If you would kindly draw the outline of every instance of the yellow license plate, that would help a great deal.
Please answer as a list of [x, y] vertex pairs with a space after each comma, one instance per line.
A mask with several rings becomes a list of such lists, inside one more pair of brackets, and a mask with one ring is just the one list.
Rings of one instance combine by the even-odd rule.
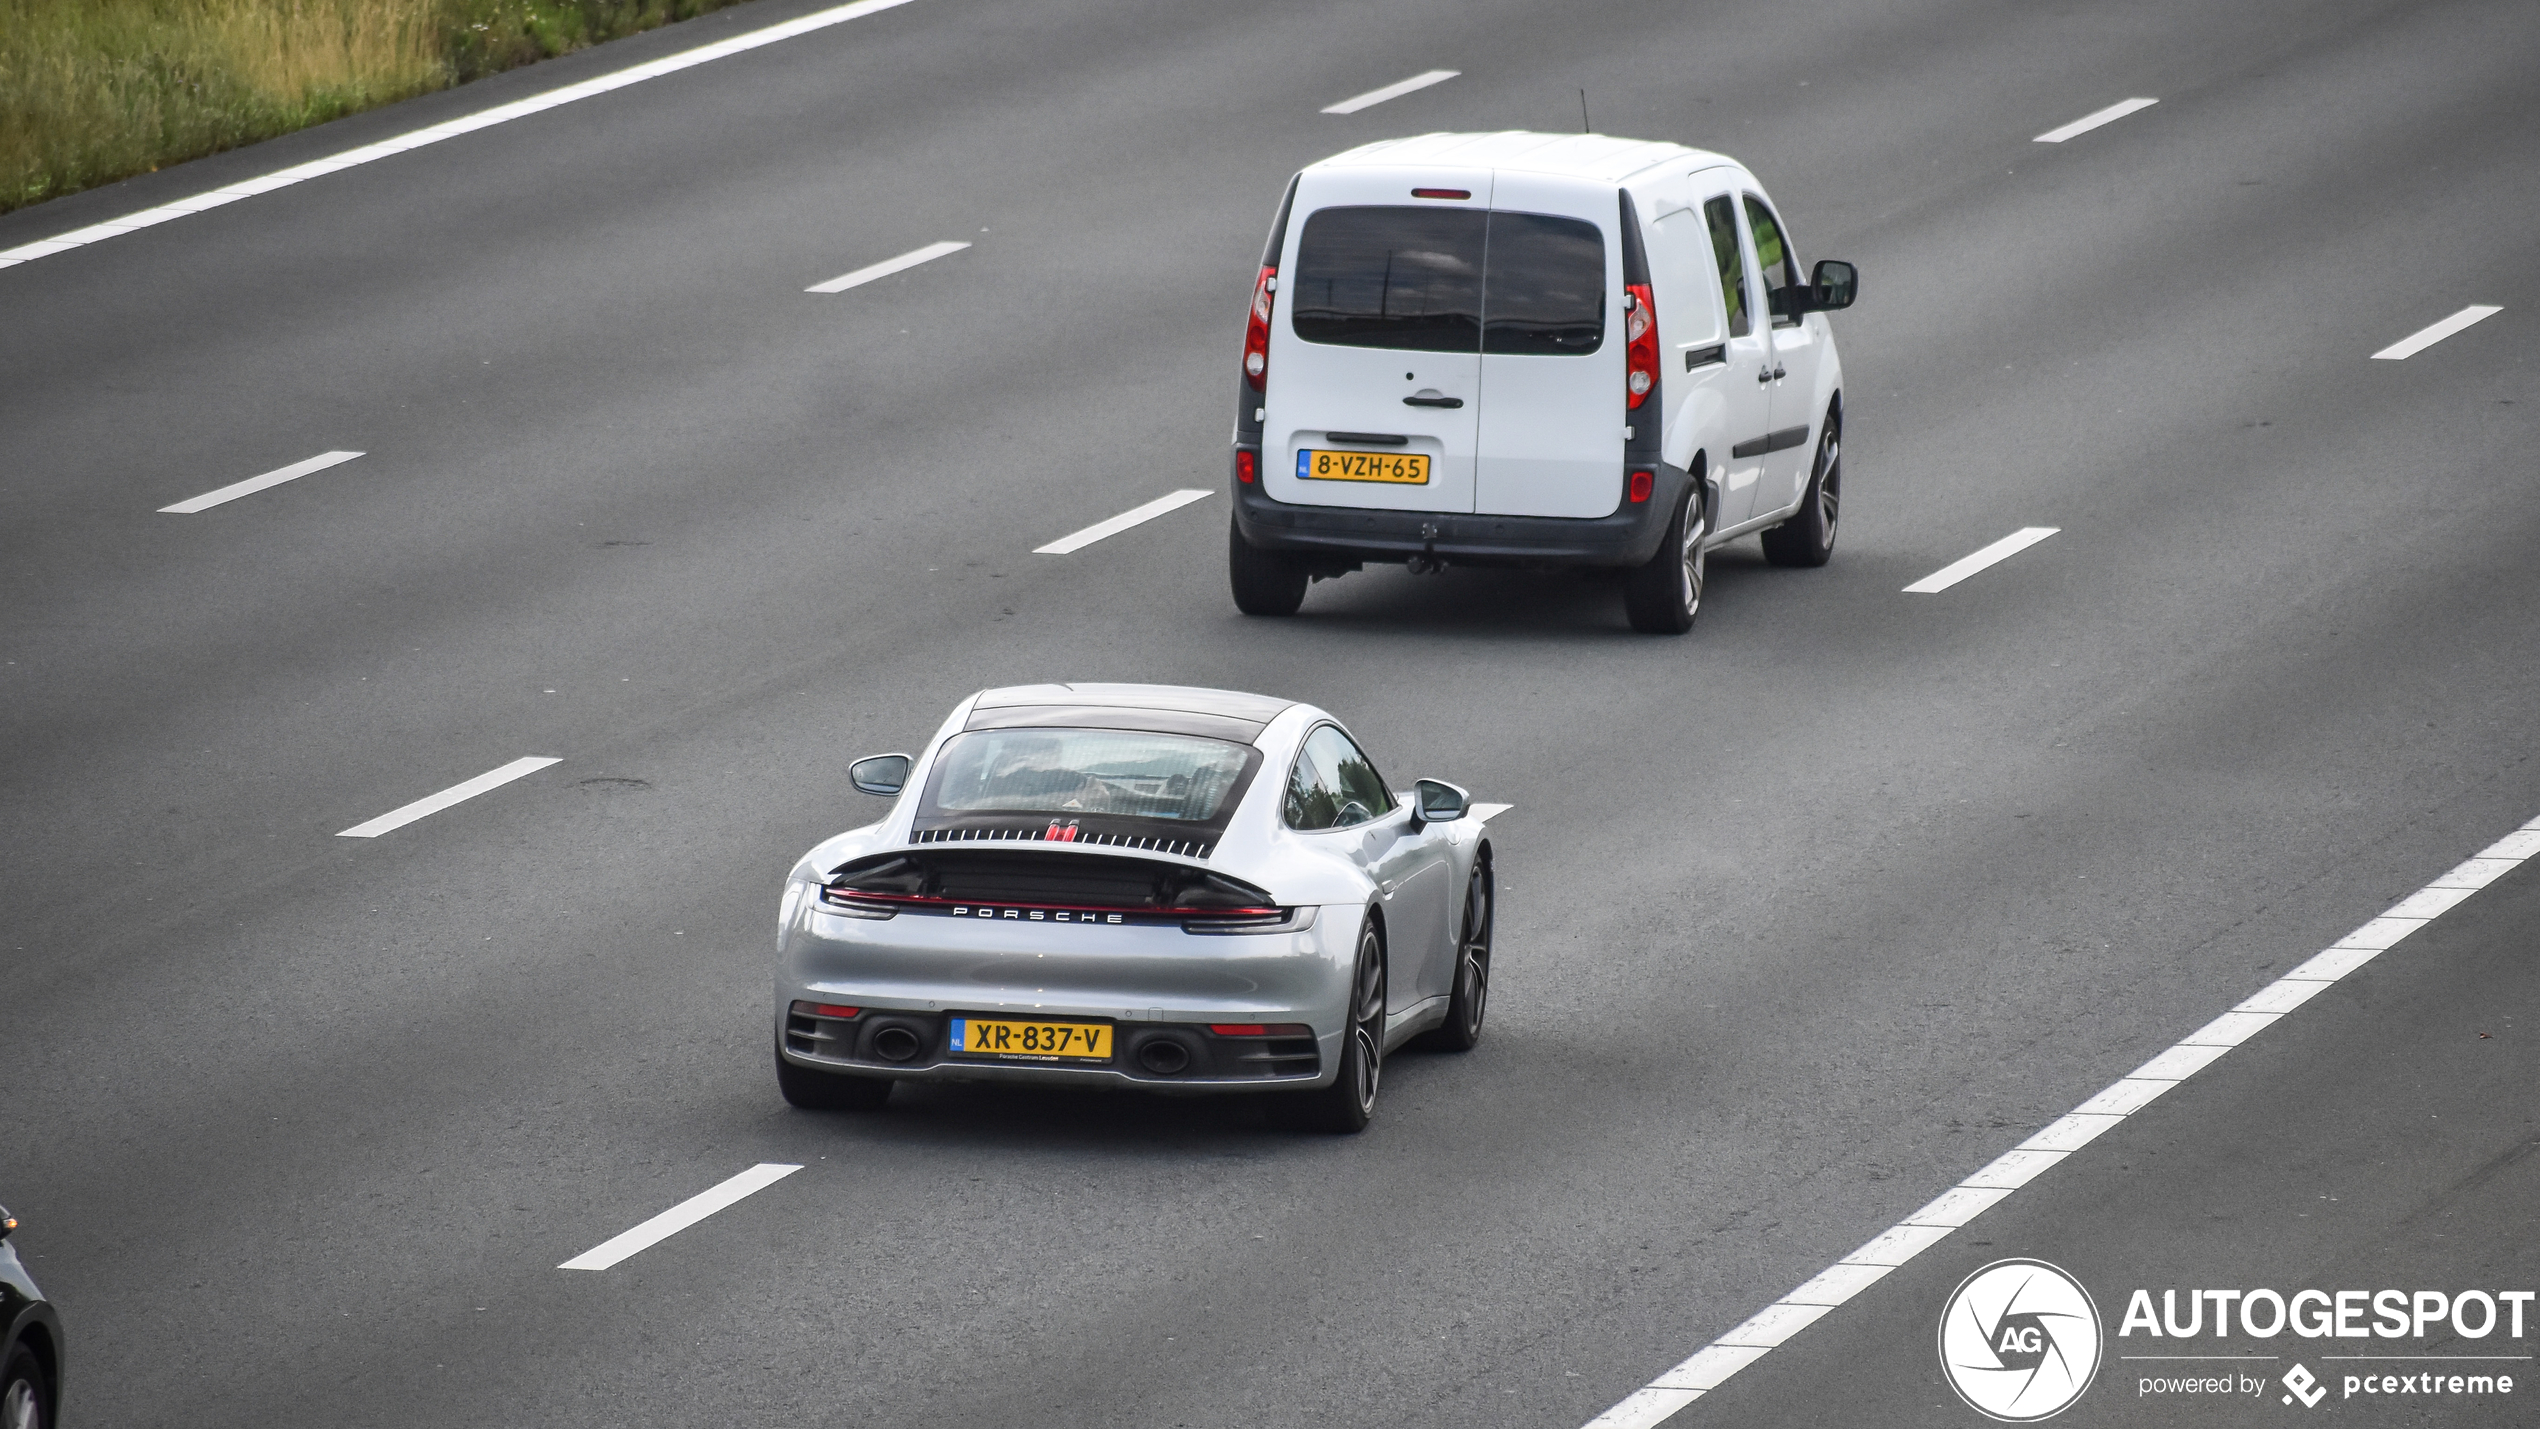
[[953, 1017], [950, 1028], [950, 1051], [956, 1055], [1014, 1057], [1041, 1060], [1107, 1061], [1111, 1058], [1113, 1028], [1108, 1025], [1019, 1021]]
[[1431, 458], [1426, 454], [1402, 452], [1371, 452], [1306, 449], [1299, 452], [1297, 474], [1300, 479], [1359, 481], [1405, 484], [1426, 484], [1429, 480]]

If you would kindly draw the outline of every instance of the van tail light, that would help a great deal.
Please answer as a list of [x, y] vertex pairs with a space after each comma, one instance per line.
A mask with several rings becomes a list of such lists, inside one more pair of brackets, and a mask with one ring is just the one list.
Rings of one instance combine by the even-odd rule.
[[1657, 385], [1659, 364], [1659, 341], [1654, 317], [1650, 285], [1632, 284], [1626, 288], [1624, 329], [1627, 342], [1627, 409], [1638, 409]]
[[1631, 469], [1628, 474], [1628, 500], [1634, 504], [1646, 503], [1651, 497], [1654, 486], [1654, 471], [1647, 469]]
[[1247, 449], [1238, 449], [1235, 455], [1236, 474], [1240, 484], [1254, 484], [1257, 479], [1257, 453]]
[[1243, 360], [1245, 380], [1254, 392], [1266, 391], [1267, 353], [1277, 271], [1274, 266], [1263, 266], [1258, 278], [1248, 319]]

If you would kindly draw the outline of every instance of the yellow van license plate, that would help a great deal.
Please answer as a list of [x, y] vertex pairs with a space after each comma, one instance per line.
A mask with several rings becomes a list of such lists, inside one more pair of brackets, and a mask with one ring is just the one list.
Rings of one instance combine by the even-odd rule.
[[1011, 1021], [956, 1017], [950, 1020], [950, 1051], [957, 1055], [1017, 1057], [1044, 1060], [1109, 1061], [1113, 1030], [1109, 1025]]
[[1403, 484], [1425, 484], [1429, 481], [1431, 457], [1422, 453], [1339, 451], [1306, 449], [1299, 452], [1297, 474], [1300, 479], [1312, 479], [1381, 482]]

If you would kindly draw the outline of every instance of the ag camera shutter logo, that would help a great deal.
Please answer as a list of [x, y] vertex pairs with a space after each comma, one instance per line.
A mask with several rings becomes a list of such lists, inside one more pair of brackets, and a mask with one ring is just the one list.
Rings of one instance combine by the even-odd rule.
[[2086, 1288], [2060, 1268], [2038, 1260], [2008, 1259], [1985, 1265], [1962, 1281], [1946, 1302], [1939, 1327], [1938, 1350], [1946, 1379], [1968, 1405], [1993, 1420], [2030, 1423], [2049, 1418], [2074, 1404], [2091, 1383], [2102, 1358], [2102, 1322]]

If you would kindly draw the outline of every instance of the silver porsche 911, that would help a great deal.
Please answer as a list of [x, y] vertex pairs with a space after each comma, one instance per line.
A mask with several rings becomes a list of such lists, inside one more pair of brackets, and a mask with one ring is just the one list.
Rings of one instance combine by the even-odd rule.
[[1476, 1044], [1487, 1007], [1493, 909], [1492, 848], [1463, 788], [1427, 779], [1398, 794], [1334, 717], [1310, 706], [1252, 694], [1168, 686], [1077, 684], [992, 689], [961, 702], [919, 755], [875, 755], [851, 767], [857, 788], [899, 797], [885, 819], [822, 842], [794, 866], [782, 899], [775, 1011], [777, 1080], [789, 1103], [821, 1109], [878, 1108], [898, 1080], [997, 1080], [1190, 1092], [1268, 1092], [1291, 1125], [1353, 1133], [1373, 1112], [1384, 1056], [1414, 1037], [1453, 1051]]

